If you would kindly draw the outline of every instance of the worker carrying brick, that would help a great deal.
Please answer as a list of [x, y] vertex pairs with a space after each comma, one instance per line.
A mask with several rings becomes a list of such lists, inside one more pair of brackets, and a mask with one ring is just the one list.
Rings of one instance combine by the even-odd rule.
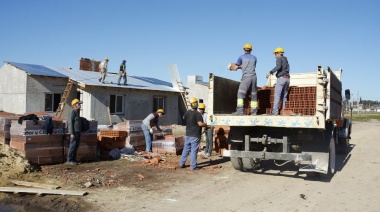
[[289, 91], [290, 78], [289, 74], [290, 70], [288, 60], [284, 55], [283, 57], [284, 52], [284, 48], [278, 47], [272, 52], [275, 56], [276, 60], [276, 65], [266, 76], [267, 79], [268, 77], [276, 72], [276, 76], [277, 78], [275, 86], [274, 101], [273, 109], [272, 111], [272, 115], [278, 115], [279, 113], [279, 102], [281, 98], [282, 100], [282, 105], [281, 109], [285, 109], [285, 102], [287, 101], [288, 89]]
[[126, 70], [126, 60], [123, 60], [120, 66], [119, 73], [118, 84], [120, 87], [120, 83], [122, 77], [124, 81], [123, 85], [127, 85]]
[[161, 117], [165, 114], [163, 109], [158, 109], [157, 111], [148, 115], [142, 122], [141, 128], [142, 128], [145, 137], [146, 147], [146, 152], [152, 152], [152, 148], [153, 132], [153, 127], [155, 127], [164, 135], [165, 135], [162, 129], [159, 127], [158, 120]]
[[255, 70], [257, 61], [257, 58], [251, 54], [252, 49], [252, 45], [248, 43], [243, 46], [244, 54], [239, 57], [236, 64], [232, 70], [236, 71], [238, 69], [242, 69], [242, 78], [238, 89], [237, 98], [237, 107], [236, 112], [232, 113], [232, 115], [244, 115], [244, 99], [249, 91], [251, 91], [251, 100], [250, 104], [251, 108], [251, 115], [256, 115], [257, 111], [257, 78]]
[[[213, 149], [213, 130], [214, 130], [213, 126], [209, 125], [206, 126], [208, 127], [203, 127], [202, 129], [202, 133], [204, 136], [206, 143], [205, 151], [198, 153], [205, 156], [206, 157], [210, 157]], [[206, 106], [204, 103], [200, 103], [198, 109], [201, 114], [203, 118], [203, 121], [206, 125], [207, 123], [208, 116], [207, 113], [205, 111]]]
[[202, 127], [207, 127], [207, 125], [203, 122], [203, 118], [200, 112], [197, 111], [198, 105], [198, 100], [194, 97], [190, 99], [190, 103], [191, 109], [185, 112], [183, 118], [186, 122], [186, 133], [184, 146], [179, 164], [180, 168], [184, 168], [187, 158], [190, 152], [190, 170], [198, 170], [197, 163], [197, 155], [200, 143], [201, 131]]
[[68, 132], [70, 136], [70, 140], [67, 159], [67, 163], [65, 164], [72, 165], [77, 165], [78, 163], [76, 159], [77, 155], [77, 151], [79, 147], [82, 128], [81, 118], [80, 117], [79, 112], [81, 108], [82, 102], [77, 99], [73, 99], [71, 103], [73, 109], [69, 115], [68, 118], [67, 122], [67, 126]]
[[104, 83], [105, 78], [107, 73], [108, 67], [108, 63], [109, 59], [107, 58], [105, 58], [104, 61], [102, 61], [99, 65], [99, 69], [101, 73], [101, 77], [99, 78], [99, 82]]

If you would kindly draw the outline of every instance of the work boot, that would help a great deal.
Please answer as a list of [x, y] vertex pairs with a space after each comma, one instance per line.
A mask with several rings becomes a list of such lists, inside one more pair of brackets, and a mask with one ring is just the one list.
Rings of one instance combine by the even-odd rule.
[[278, 115], [278, 110], [273, 110], [271, 114], [272, 115]]
[[257, 109], [253, 109], [252, 108], [250, 116], [251, 115], [257, 115]]
[[74, 161], [67, 161], [66, 164], [69, 165], [78, 165], [78, 163]]

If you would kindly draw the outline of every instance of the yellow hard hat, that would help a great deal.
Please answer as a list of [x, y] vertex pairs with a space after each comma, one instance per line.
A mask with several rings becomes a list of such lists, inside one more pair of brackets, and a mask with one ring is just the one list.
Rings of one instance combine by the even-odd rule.
[[107, 58], [104, 59], [107, 61], [109, 61], [109, 59]]
[[206, 107], [204, 103], [200, 103], [198, 108], [201, 109], [205, 109], [205, 107]]
[[159, 109], [155, 112], [160, 113], [162, 113], [164, 116], [165, 113], [163, 109]]
[[284, 53], [284, 49], [281, 47], [276, 48], [273, 52], [273, 54], [278, 53], [276, 52]]
[[243, 49], [248, 49], [252, 50], [252, 45], [248, 43], [244, 45]]
[[197, 98], [193, 97], [191, 98], [190, 99], [190, 104], [192, 108], [197, 108], [198, 106], [198, 102]]
[[71, 103], [72, 106], [78, 103], [81, 104], [83, 103], [78, 99], [73, 99]]

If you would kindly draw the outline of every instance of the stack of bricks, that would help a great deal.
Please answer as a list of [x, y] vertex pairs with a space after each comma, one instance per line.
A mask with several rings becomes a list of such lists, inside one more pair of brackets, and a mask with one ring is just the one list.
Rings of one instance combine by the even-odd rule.
[[184, 140], [185, 140], [184, 136], [166, 135], [164, 136], [164, 140], [158, 140], [152, 141], [152, 150], [154, 153], [165, 154], [173, 154], [180, 155], [182, 152], [184, 145]]
[[11, 121], [14, 120], [18, 120], [19, 116], [12, 113], [2, 112], [0, 112], [0, 144], [9, 144], [10, 140], [10, 133]]
[[98, 144], [100, 155], [100, 159], [102, 160], [106, 160], [111, 159], [109, 155], [110, 151], [116, 148], [120, 150], [126, 146], [126, 143], [127, 131], [115, 130], [101, 130], [99, 134], [98, 139], [99, 140]]
[[[297, 115], [314, 115], [316, 111], [316, 87], [299, 87], [291, 86], [289, 90], [288, 95], [287, 101], [285, 104], [285, 109], [288, 110]], [[258, 93], [259, 109], [258, 114], [270, 114], [272, 110], [274, 102], [274, 87], [270, 87], [268, 88], [259, 90]], [[281, 108], [282, 102], [281, 99], [279, 103], [279, 108]]]
[[86, 58], [80, 58], [79, 63], [79, 70], [83, 70], [90, 71], [98, 72], [100, 71], [99, 68], [99, 63], [100, 65], [101, 61], [94, 60]]
[[65, 126], [62, 120], [52, 120], [54, 129], [51, 135], [47, 134], [45, 128], [45, 120], [39, 120], [35, 125], [33, 120], [25, 120], [21, 122], [23, 123], [19, 125], [18, 120], [11, 120], [10, 137], [10, 147], [16, 149], [28, 159], [31, 163], [40, 165], [61, 163], [64, 161], [63, 156], [63, 146], [64, 128]]
[[[89, 121], [90, 125], [89, 124], [89, 129], [86, 131], [81, 133], [80, 143], [79, 147], [77, 151], [77, 156], [76, 160], [79, 161], [83, 162], [88, 161], [96, 161], [97, 159], [97, 141], [98, 143], [97, 134], [98, 122], [93, 120], [94, 121]], [[70, 141], [70, 136], [71, 135], [67, 134], [65, 136], [63, 149], [64, 147], [64, 159], [66, 159], [67, 158]]]

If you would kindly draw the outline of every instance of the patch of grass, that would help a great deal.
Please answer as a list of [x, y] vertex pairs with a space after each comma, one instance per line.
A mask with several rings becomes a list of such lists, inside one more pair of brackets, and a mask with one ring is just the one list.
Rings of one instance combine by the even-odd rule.
[[[353, 112], [352, 115], [352, 120], [355, 121], [363, 121], [376, 120], [380, 121], [380, 113], [378, 112], [364, 112], [356, 113], [358, 112]], [[345, 113], [345, 116], [350, 116], [350, 113]]]

